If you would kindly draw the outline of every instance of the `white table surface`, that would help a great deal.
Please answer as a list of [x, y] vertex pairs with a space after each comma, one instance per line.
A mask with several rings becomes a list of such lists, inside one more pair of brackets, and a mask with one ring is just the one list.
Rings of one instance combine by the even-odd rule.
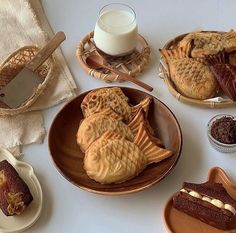
[[[206, 180], [208, 170], [214, 166], [220, 166], [236, 181], [236, 174], [235, 168], [236, 160], [236, 153], [230, 154], [223, 154], [216, 151], [209, 145], [206, 134], [206, 125], [209, 119], [216, 114], [221, 113], [235, 114], [235, 108], [215, 109], [204, 109], [200, 107], [192, 106], [178, 102], [168, 91], [163, 81], [158, 76], [158, 63], [159, 57], [158, 48], [162, 47], [166, 41], [179, 34], [199, 29], [210, 30], [228, 30], [235, 27], [236, 17], [236, 0], [207, 0], [203, 1], [189, 0], [130, 0], [124, 1], [119, 1], [134, 6], [137, 16], [139, 31], [147, 40], [151, 48], [151, 56], [150, 63], [140, 79], [152, 85], [155, 89], [154, 95], [169, 106], [179, 121], [183, 135], [183, 145], [182, 154], [178, 163], [170, 175], [158, 184], [147, 190], [134, 194], [124, 196], [110, 197], [92, 194], [77, 188], [62, 177], [54, 166], [48, 150], [47, 137], [42, 145], [31, 145], [25, 148], [23, 160], [31, 164], [34, 168], [43, 188], [44, 202], [41, 218], [26, 232], [41, 233], [61, 233], [65, 232], [74, 233], [145, 233], [159, 233], [166, 232], [162, 218], [163, 207], [171, 194], [180, 188], [183, 181], [202, 182]], [[67, 40], [62, 44], [62, 49], [72, 73], [76, 81], [80, 93], [90, 89], [107, 85], [102, 82], [91, 77], [83, 71], [77, 62], [75, 56], [76, 45], [87, 32], [93, 30], [99, 9], [111, 1], [81, 0], [42, 0], [45, 12], [54, 31], [62, 30], [67, 34]], [[48, 130], [55, 115], [63, 105], [45, 111], [45, 125]], [[122, 86], [136, 87], [131, 83], [123, 83]]]

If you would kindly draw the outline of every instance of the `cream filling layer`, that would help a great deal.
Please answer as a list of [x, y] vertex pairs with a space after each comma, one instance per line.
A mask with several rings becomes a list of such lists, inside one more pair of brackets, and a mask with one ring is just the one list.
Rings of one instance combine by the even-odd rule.
[[206, 201], [210, 203], [219, 208], [222, 208], [228, 210], [234, 214], [234, 215], [236, 214], [236, 210], [235, 209], [232, 205], [223, 203], [223, 202], [217, 199], [206, 196], [203, 196], [197, 192], [192, 190], [193, 191], [187, 191], [186, 189], [182, 189], [179, 191], [186, 193], [187, 193], [192, 196], [196, 198], [200, 199], [204, 201]]

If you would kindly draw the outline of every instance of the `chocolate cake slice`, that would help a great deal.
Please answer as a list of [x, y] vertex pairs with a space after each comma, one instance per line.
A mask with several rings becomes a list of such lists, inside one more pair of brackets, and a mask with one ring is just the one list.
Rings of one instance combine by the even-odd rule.
[[230, 228], [232, 223], [235, 218], [236, 210], [236, 201], [229, 195], [225, 189], [222, 184], [218, 183], [208, 182], [201, 184], [197, 184], [184, 182], [182, 189], [173, 196], [173, 206], [177, 209], [210, 225], [217, 228], [225, 230]]
[[0, 207], [3, 212], [6, 216], [19, 215], [23, 212], [26, 207], [30, 204], [33, 199], [33, 198], [27, 185], [21, 178], [18, 174], [14, 167], [6, 160], [4, 160], [0, 162]]
[[228, 97], [235, 101], [236, 101], [236, 67], [230, 64], [229, 63], [229, 57], [227, 53], [223, 51], [222, 51], [218, 53], [218, 54], [206, 56], [205, 60], [215, 77], [223, 91]]

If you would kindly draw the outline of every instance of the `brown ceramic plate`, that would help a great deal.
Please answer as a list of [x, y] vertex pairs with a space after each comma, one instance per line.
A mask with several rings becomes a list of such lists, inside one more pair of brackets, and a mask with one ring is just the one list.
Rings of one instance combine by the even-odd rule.
[[[167, 203], [164, 209], [164, 213], [163, 216], [167, 231], [170, 233], [221, 233], [225, 232], [232, 233], [236, 233], [236, 220], [233, 224], [233, 225], [232, 229], [224, 231], [213, 227], [204, 223], [199, 220], [192, 217], [184, 213], [179, 211], [174, 208], [173, 207], [172, 196]], [[236, 199], [236, 184], [232, 182], [226, 174], [222, 169], [218, 167], [213, 167], [210, 171], [208, 175], [208, 181], [222, 183], [224, 187], [230, 195], [232, 198]]]
[[[168, 175], [176, 164], [180, 155], [182, 146], [182, 136], [180, 127], [174, 115], [165, 104], [154, 97], [149, 112], [149, 120], [151, 125], [155, 131], [156, 135], [161, 139], [167, 149], [171, 150], [175, 153], [173, 156], [159, 163], [153, 164], [149, 166], [141, 173], [136, 177], [130, 180], [120, 184], [116, 184], [102, 185], [89, 178], [83, 168], [83, 160], [84, 156], [76, 142], [76, 133], [80, 123], [83, 118], [82, 112], [80, 106], [83, 99], [88, 92], [86, 92], [78, 96], [66, 105], [56, 116], [52, 124], [49, 135], [49, 147], [52, 158], [57, 168], [62, 175], [72, 183], [85, 190], [96, 193], [110, 195], [117, 195], [131, 193], [143, 190], [158, 182]], [[122, 87], [121, 88], [125, 95], [129, 97], [131, 103], [135, 105], [136, 104], [146, 97], [151, 95], [135, 89]]]

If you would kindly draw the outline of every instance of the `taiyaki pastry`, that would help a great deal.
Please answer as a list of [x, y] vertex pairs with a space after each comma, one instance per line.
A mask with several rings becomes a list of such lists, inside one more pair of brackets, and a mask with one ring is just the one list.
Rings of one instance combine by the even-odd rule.
[[180, 41], [178, 46], [184, 46], [190, 42], [192, 42], [193, 47], [192, 45], [191, 56], [194, 57], [203, 57], [210, 54], [215, 54], [224, 49], [228, 52], [230, 52], [236, 49], [236, 33], [234, 30], [230, 30], [230, 31], [225, 33], [211, 32], [196, 32], [190, 33], [186, 36]]
[[136, 176], [148, 165], [152, 163], [159, 162], [165, 159], [170, 157], [173, 153], [169, 150], [159, 147], [152, 142], [149, 137], [145, 128], [144, 124], [141, 124], [138, 133], [135, 137], [134, 141], [132, 142], [128, 140], [122, 135], [116, 133], [112, 131], [108, 131], [95, 141], [91, 145], [86, 151], [84, 161], [84, 168], [86, 171], [88, 176], [98, 182], [104, 184], [116, 183], [120, 183], [128, 180]]
[[132, 131], [134, 135], [137, 135], [138, 132], [141, 124], [144, 124], [146, 128], [146, 130], [150, 138], [153, 142], [159, 146], [163, 146], [162, 141], [158, 138], [153, 135], [155, 134], [153, 129], [149, 123], [149, 122], [146, 117], [146, 115], [143, 109], [144, 108], [139, 108], [139, 110], [132, 120], [130, 121], [128, 125]]
[[124, 122], [129, 122], [132, 117], [140, 106], [144, 108], [145, 112], [146, 111], [148, 110], [148, 106], [152, 99], [148, 97], [148, 98], [142, 101], [137, 105], [139, 106], [130, 106], [128, 102], [128, 99], [124, 94], [120, 88], [114, 87], [112, 88], [104, 88], [92, 91], [87, 94], [83, 100], [81, 104], [81, 108], [84, 116], [85, 118], [97, 112], [99, 112], [107, 108], [110, 108], [118, 114], [123, 117]]
[[213, 97], [216, 93], [218, 89], [218, 85], [216, 80], [215, 80], [214, 76], [208, 66], [204, 64], [203, 59], [199, 59], [193, 58], [188, 57], [191, 46], [189, 42], [185, 47], [178, 47], [174, 49], [160, 49], [160, 51], [168, 65], [169, 73], [171, 79], [175, 85], [178, 92], [185, 96], [190, 98], [202, 100], [207, 99]]
[[[104, 133], [107, 131], [114, 131], [114, 132], [122, 135], [127, 139], [131, 141], [133, 141], [134, 137], [134, 135], [130, 127], [124, 123], [122, 121], [122, 117], [113, 111], [113, 110], [109, 108], [97, 113], [95, 113], [84, 119], [80, 125], [76, 136], [77, 138], [77, 143], [80, 147], [83, 152], [85, 152], [92, 142], [93, 142], [98, 138]], [[132, 126], [135, 132], [136, 124], [139, 123], [132, 122]]]
[[227, 53], [223, 52], [219, 52], [218, 54], [214, 55], [210, 55], [206, 56], [206, 61], [215, 77], [217, 80], [224, 93], [230, 98], [235, 101], [236, 101], [236, 67], [229, 64], [229, 61]]
[[173, 196], [173, 206], [177, 209], [193, 217], [198, 219], [203, 222], [217, 228], [225, 230], [231, 227], [232, 223], [235, 219], [236, 213], [236, 202], [227, 192], [221, 183], [208, 182], [201, 184], [197, 184], [184, 182], [182, 189]]
[[110, 108], [120, 115], [125, 119], [128, 119], [131, 114], [131, 110], [129, 105], [128, 103], [128, 99], [121, 90], [120, 88], [115, 87], [113, 88], [103, 88], [89, 92], [82, 101], [81, 106], [82, 111], [85, 118], [97, 112], [99, 112], [107, 108]]

